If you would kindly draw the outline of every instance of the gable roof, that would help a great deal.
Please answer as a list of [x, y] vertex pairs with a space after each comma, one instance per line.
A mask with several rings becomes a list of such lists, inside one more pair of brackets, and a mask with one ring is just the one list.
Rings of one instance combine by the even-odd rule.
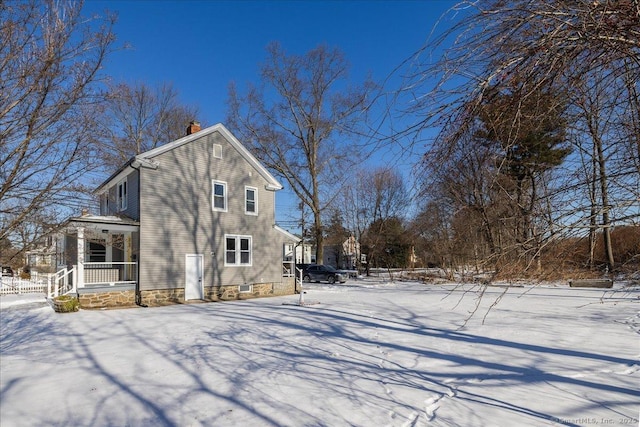
[[218, 132], [234, 147], [249, 164], [254, 167], [257, 171], [267, 182], [267, 190], [281, 190], [283, 187], [279, 182], [246, 148], [223, 124], [219, 123], [214, 125], [143, 153], [134, 156], [130, 160], [96, 188], [95, 192], [100, 193], [106, 190], [113, 181], [118, 181], [122, 179], [130, 172], [126, 171], [129, 167], [136, 169], [141, 167], [154, 168], [158, 166], [152, 159], [157, 156], [191, 142], [202, 137], [213, 133]]

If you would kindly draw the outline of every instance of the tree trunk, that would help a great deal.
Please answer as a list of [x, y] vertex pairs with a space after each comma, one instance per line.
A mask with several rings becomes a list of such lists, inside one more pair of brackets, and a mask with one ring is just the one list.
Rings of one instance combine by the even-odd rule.
[[598, 169], [603, 212], [602, 215], [603, 238], [604, 248], [608, 270], [611, 271], [614, 267], [614, 261], [611, 238], [610, 231], [611, 227], [609, 215], [609, 211], [610, 207], [608, 195], [608, 179], [606, 168], [606, 164], [601, 139], [596, 139], [596, 147], [598, 158]]
[[596, 164], [596, 157], [594, 154], [592, 161], [592, 177], [589, 183], [590, 210], [589, 221], [589, 269], [593, 269], [595, 265], [595, 253], [597, 229], [597, 206], [596, 199], [597, 201]]
[[316, 264], [324, 264], [324, 238], [322, 224], [319, 213], [315, 218], [314, 227], [315, 238], [316, 246]]

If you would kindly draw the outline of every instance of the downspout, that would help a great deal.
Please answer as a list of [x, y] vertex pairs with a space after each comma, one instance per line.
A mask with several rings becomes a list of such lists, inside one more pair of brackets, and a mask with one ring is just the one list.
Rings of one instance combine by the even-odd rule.
[[[140, 230], [138, 236], [138, 244], [137, 265], [136, 274], [135, 299], [135, 304], [139, 306], [144, 308], [148, 307], [147, 305], [142, 303], [142, 300], [140, 288], [140, 256], [139, 258], [140, 250]], [[141, 190], [141, 171], [140, 169], [141, 163], [135, 161], [131, 163], [130, 167], [138, 172], [138, 187], [137, 191], [138, 209], [138, 222], [140, 222], [141, 214], [141, 202], [140, 198]], [[137, 164], [137, 167], [133, 166]]]

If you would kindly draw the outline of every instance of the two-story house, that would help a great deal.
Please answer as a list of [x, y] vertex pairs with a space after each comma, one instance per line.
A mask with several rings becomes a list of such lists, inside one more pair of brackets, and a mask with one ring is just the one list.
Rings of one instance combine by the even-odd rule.
[[[184, 137], [134, 157], [95, 190], [100, 197], [100, 215], [86, 215], [68, 220], [66, 228], [64, 263], [70, 269], [61, 271], [60, 280], [71, 281], [83, 307], [121, 306], [136, 303], [149, 306], [197, 300], [216, 301], [295, 293], [294, 278], [283, 276], [283, 250], [285, 243], [297, 241], [296, 237], [275, 225], [275, 192], [283, 187], [240, 142], [221, 123], [202, 130], [198, 123], [192, 122]], [[74, 279], [62, 278], [72, 269]]]

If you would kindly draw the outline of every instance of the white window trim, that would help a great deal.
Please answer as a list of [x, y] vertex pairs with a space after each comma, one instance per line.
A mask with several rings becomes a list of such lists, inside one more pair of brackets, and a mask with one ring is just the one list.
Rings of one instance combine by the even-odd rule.
[[[253, 258], [252, 240], [252, 236], [244, 235], [235, 235], [225, 234], [224, 239], [224, 265], [231, 267], [251, 267]], [[235, 263], [228, 263], [227, 258], [227, 239], [235, 239], [236, 246], [235, 253]], [[241, 244], [241, 239], [249, 239], [249, 263], [241, 263]]]
[[222, 145], [220, 144], [213, 144], [212, 147], [213, 157], [218, 159], [222, 159]]
[[[257, 187], [245, 186], [245, 214], [257, 216], [258, 214], [258, 191]], [[248, 211], [247, 208], [248, 199], [247, 196], [247, 190], [252, 190], [254, 194], [254, 209], [256, 209], [252, 212]]]
[[109, 209], [109, 195], [110, 194], [106, 193], [101, 196], [100, 203], [101, 201], [100, 211], [101, 215], [108, 215], [110, 214]]
[[[223, 181], [213, 180], [212, 181], [211, 199], [212, 205], [212, 210], [220, 212], [227, 212], [228, 208], [228, 200], [227, 193], [228, 195], [227, 187], [227, 183]], [[224, 192], [223, 197], [224, 195], [224, 208], [219, 208], [215, 206], [215, 188], [216, 184], [223, 186]]]
[[127, 209], [128, 205], [128, 190], [127, 177], [117, 184], [116, 188], [116, 192], [117, 206], [118, 211], [123, 211]]
[[238, 285], [238, 292], [241, 293], [249, 293], [253, 292], [253, 285], [249, 284]]

